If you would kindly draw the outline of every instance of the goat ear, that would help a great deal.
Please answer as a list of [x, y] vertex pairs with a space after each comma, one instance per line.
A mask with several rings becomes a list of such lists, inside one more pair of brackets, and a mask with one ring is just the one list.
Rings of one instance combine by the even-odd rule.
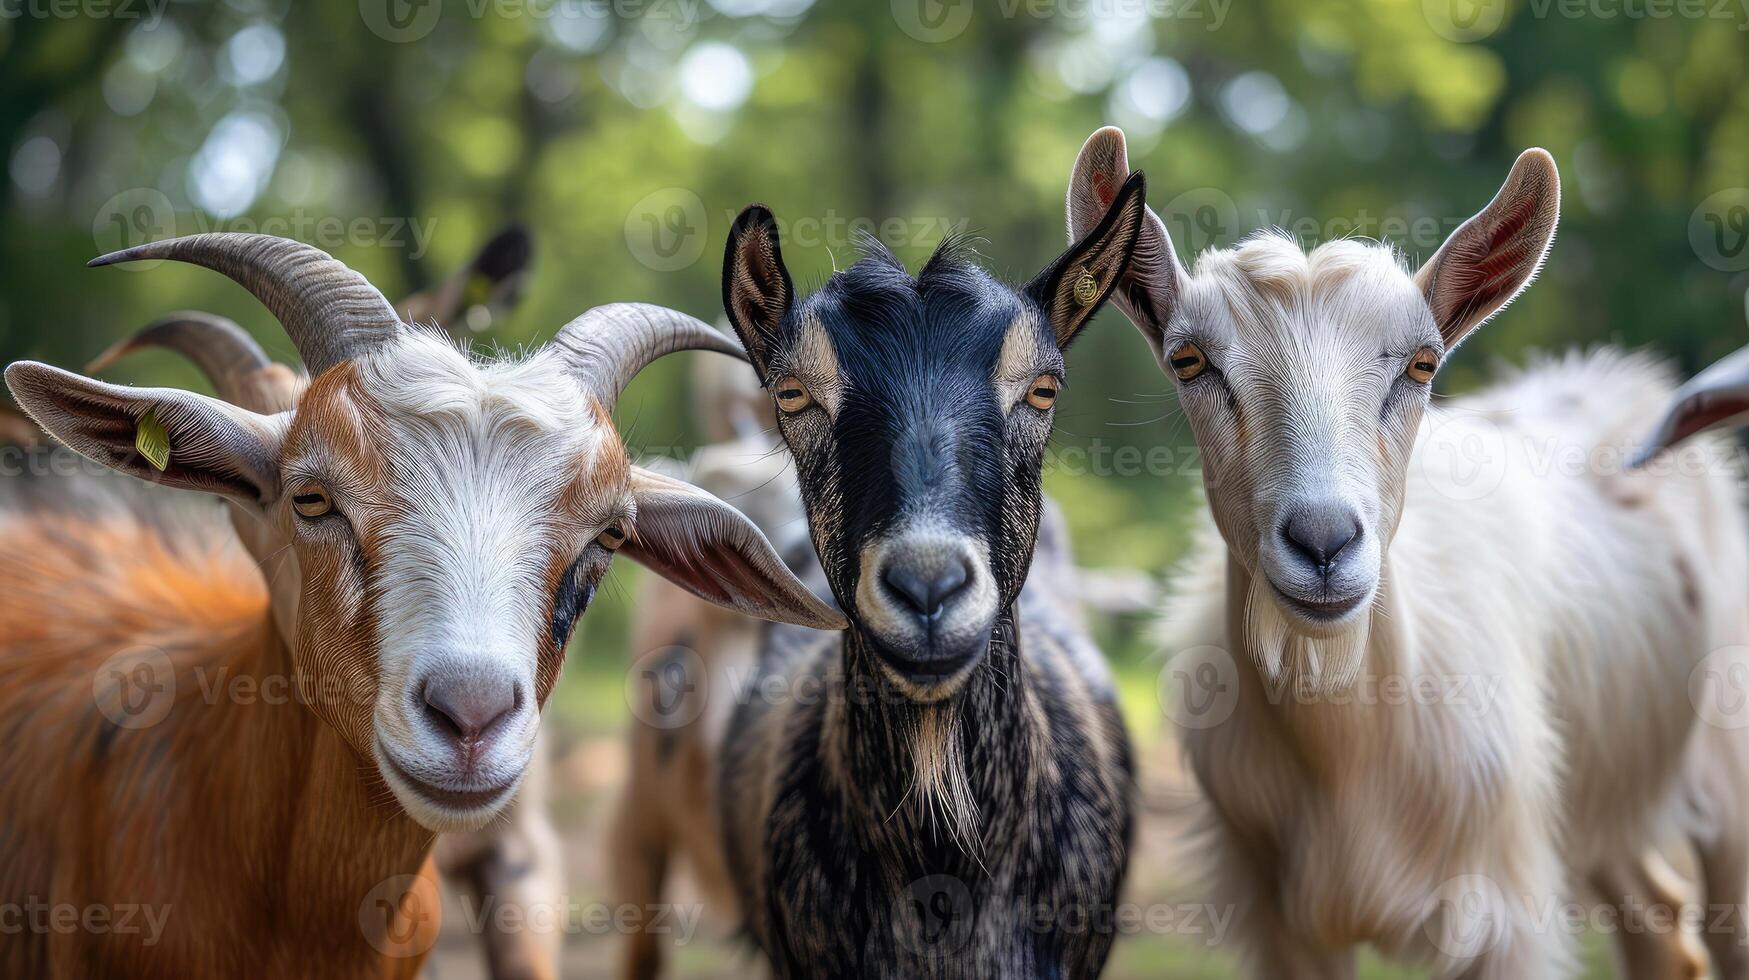
[[848, 624], [843, 616], [812, 593], [783, 563], [761, 531], [746, 516], [716, 497], [691, 485], [633, 466], [631, 483], [637, 509], [633, 533], [620, 552], [707, 601], [762, 619], [829, 630], [843, 630]]
[[[5, 380], [16, 401], [46, 431], [79, 454], [115, 470], [154, 483], [214, 493], [256, 507], [272, 502], [279, 496], [278, 461], [285, 426], [283, 416], [263, 416], [210, 397], [175, 389], [124, 387], [103, 383], [38, 362], [17, 362], [6, 369]], [[162, 450], [162, 468], [144, 454]]]
[[1559, 215], [1560, 191], [1558, 171], [1551, 155], [1537, 147], [1521, 153], [1499, 192], [1489, 205], [1458, 228], [1414, 277], [1432, 311], [1448, 352], [1474, 329], [1504, 307], [1535, 277], [1554, 238]]
[[[1184, 274], [1165, 223], [1149, 208], [1128, 270], [1110, 299], [1141, 332], [1158, 360], [1163, 360], [1163, 336], [1171, 314], [1181, 297]], [[1074, 242], [1089, 234], [1110, 208], [1130, 174], [1125, 136], [1118, 127], [1103, 127], [1087, 139], [1076, 160], [1068, 188], [1066, 205], [1069, 241]]]
[[1629, 466], [1640, 467], [1662, 450], [1670, 448], [1699, 433], [1724, 426], [1749, 414], [1749, 347], [1744, 347], [1709, 366], [1687, 382], [1676, 393], [1670, 405], [1645, 442], [1629, 461]]
[[1039, 303], [1051, 325], [1059, 348], [1066, 348], [1127, 273], [1148, 213], [1145, 202], [1145, 177], [1137, 172], [1126, 179], [1097, 225], [1029, 283], [1025, 291]]
[[780, 338], [782, 325], [794, 301], [793, 284], [782, 259], [776, 218], [764, 205], [754, 204], [743, 209], [731, 228], [726, 249], [723, 279], [723, 294], [725, 309], [751, 360], [763, 380], [767, 374], [772, 351]]
[[499, 231], [482, 246], [465, 268], [439, 285], [405, 298], [395, 306], [408, 323], [437, 322], [455, 334], [485, 330], [492, 321], [505, 314], [520, 302], [533, 258], [533, 241], [528, 229], [522, 223], [512, 223]]

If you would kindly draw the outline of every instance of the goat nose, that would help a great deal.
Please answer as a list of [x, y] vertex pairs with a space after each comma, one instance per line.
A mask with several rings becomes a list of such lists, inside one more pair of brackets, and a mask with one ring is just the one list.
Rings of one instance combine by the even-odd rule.
[[893, 563], [883, 573], [883, 582], [917, 613], [926, 618], [933, 618], [939, 615], [949, 599], [964, 588], [970, 577], [969, 570], [962, 561], [949, 561], [929, 567], [925, 567], [908, 563]]
[[1358, 537], [1361, 529], [1358, 518], [1349, 508], [1338, 506], [1304, 508], [1294, 513], [1282, 527], [1281, 534], [1292, 549], [1316, 567], [1320, 574], [1327, 575], [1338, 554]]
[[422, 698], [427, 715], [435, 727], [465, 745], [477, 744], [505, 717], [518, 707], [516, 684], [508, 678], [487, 679], [475, 677], [459, 681], [428, 681], [423, 687]]

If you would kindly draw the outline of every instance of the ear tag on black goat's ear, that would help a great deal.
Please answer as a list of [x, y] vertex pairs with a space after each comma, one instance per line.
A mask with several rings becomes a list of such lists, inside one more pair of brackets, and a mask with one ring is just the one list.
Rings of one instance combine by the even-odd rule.
[[1083, 269], [1073, 286], [1073, 297], [1078, 304], [1083, 307], [1092, 306], [1098, 298], [1099, 290], [1099, 282], [1090, 271]]
[[157, 417], [154, 409], [150, 409], [137, 421], [135, 443], [137, 451], [160, 472], [165, 471], [168, 465], [170, 449], [168, 434], [163, 424]]

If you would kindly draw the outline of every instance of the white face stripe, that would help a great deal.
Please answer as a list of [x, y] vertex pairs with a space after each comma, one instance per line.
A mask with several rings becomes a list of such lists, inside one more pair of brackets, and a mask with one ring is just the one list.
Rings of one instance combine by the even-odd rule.
[[442, 339], [412, 333], [359, 364], [359, 388], [381, 408], [370, 411], [392, 486], [380, 489], [387, 498], [361, 519], [377, 522], [374, 611], [380, 690], [375, 713], [377, 735], [400, 762], [415, 764], [448, 756], [449, 747], [434, 741], [416, 717], [420, 709], [414, 686], [439, 671], [485, 672], [512, 679], [529, 704], [518, 724], [497, 738], [483, 771], [519, 772], [533, 743], [538, 715], [532, 710], [541, 645], [551, 626], [551, 571], [553, 557], [580, 555], [598, 529], [593, 515], [570, 515], [562, 501], [614, 433], [600, 421], [589, 398], [556, 357], [541, 353], [524, 360], [476, 364]]

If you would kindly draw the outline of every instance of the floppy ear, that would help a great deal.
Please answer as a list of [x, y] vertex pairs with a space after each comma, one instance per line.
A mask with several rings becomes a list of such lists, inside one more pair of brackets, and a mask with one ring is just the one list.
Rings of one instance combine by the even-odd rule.
[[793, 284], [781, 257], [778, 228], [773, 214], [764, 205], [754, 204], [743, 209], [731, 229], [726, 248], [723, 281], [723, 295], [726, 312], [763, 382], [768, 372], [771, 351], [780, 338], [782, 325], [794, 301]]
[[1115, 288], [1129, 268], [1147, 213], [1145, 201], [1145, 177], [1139, 173], [1128, 177], [1098, 224], [1024, 287], [1026, 292], [1039, 303], [1052, 327], [1059, 348], [1066, 348]]
[[1559, 215], [1560, 191], [1558, 171], [1550, 154], [1537, 147], [1522, 152], [1499, 192], [1487, 207], [1460, 226], [1414, 276], [1429, 305], [1448, 352], [1474, 329], [1504, 307], [1535, 277], [1554, 238]]
[[[6, 369], [5, 380], [16, 401], [43, 429], [79, 454], [118, 471], [154, 483], [215, 493], [254, 507], [273, 502], [279, 495], [278, 461], [287, 415], [263, 416], [210, 397], [175, 389], [122, 387], [101, 382], [37, 362], [17, 362]], [[163, 451], [161, 468], [146, 455]]]
[[[1182, 293], [1184, 275], [1165, 224], [1151, 209], [1147, 209], [1130, 265], [1110, 299], [1140, 331], [1164, 368], [1162, 345], [1165, 329]], [[1095, 132], [1081, 148], [1070, 178], [1066, 204], [1069, 241], [1074, 242], [1090, 234], [1110, 208], [1130, 174], [1125, 136], [1118, 127], [1105, 127]]]
[[828, 630], [847, 628], [846, 618], [813, 594], [779, 558], [761, 531], [739, 511], [705, 491], [639, 467], [633, 467], [631, 483], [637, 507], [632, 536], [619, 551], [688, 591], [711, 602], [761, 619]]
[[[1702, 432], [1724, 426], [1749, 413], [1749, 347], [1745, 347], [1721, 359], [1692, 378], [1677, 391], [1670, 405], [1645, 442], [1628, 462], [1631, 467], [1642, 466], [1658, 453]], [[1749, 307], [1749, 293], [1745, 304]]]

